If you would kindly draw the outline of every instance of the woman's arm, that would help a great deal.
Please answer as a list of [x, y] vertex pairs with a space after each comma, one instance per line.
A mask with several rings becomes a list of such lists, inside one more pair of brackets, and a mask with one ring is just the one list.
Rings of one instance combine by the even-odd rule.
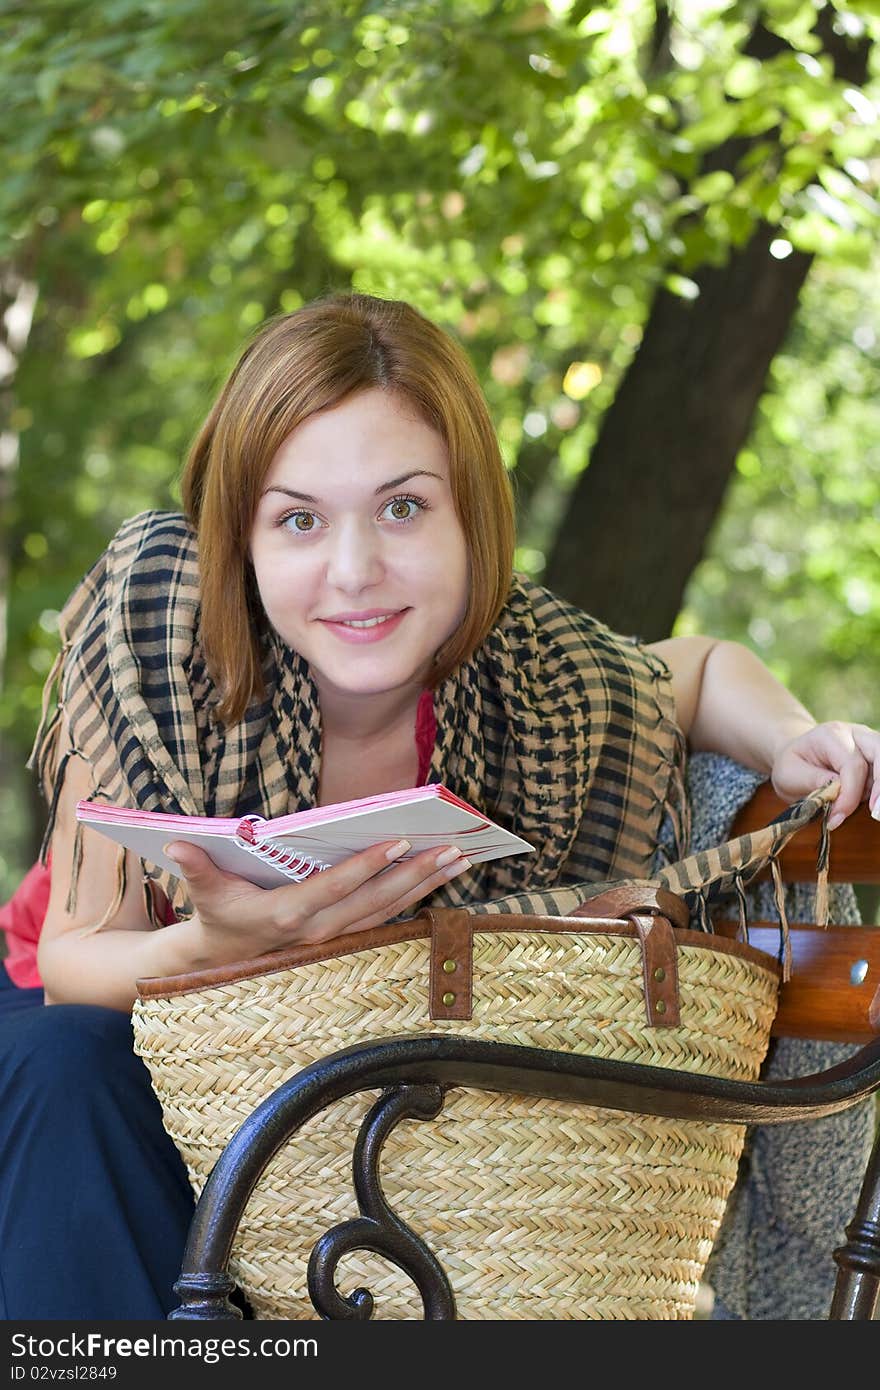
[[669, 666], [678, 719], [692, 749], [716, 751], [771, 776], [775, 791], [786, 800], [795, 800], [834, 778], [840, 780], [840, 790], [828, 825], [833, 829], [867, 797], [873, 814], [880, 818], [880, 733], [864, 725], [837, 721], [819, 724], [749, 649], [737, 643], [697, 636], [668, 639], [650, 647]]
[[172, 846], [196, 910], [191, 918], [154, 930], [144, 904], [140, 860], [126, 851], [126, 891], [111, 921], [97, 929], [113, 896], [118, 849], [106, 836], [84, 826], [75, 911], [67, 912], [77, 801], [90, 793], [89, 770], [79, 757], [68, 762], [52, 839], [52, 868], [49, 904], [38, 947], [38, 963], [47, 1003], [81, 1002], [130, 1011], [137, 994], [137, 979], [179, 974], [254, 958], [296, 944], [311, 944], [383, 924], [471, 866], [454, 846], [424, 851], [397, 863], [410, 847], [407, 842], [374, 846], [305, 881], [267, 890], [217, 868], [204, 851], [181, 841]]
[[117, 913], [105, 928], [94, 930], [112, 900], [116, 880], [117, 848], [113, 842], [88, 827], [84, 827], [75, 912], [66, 911], [71, 878], [76, 802], [90, 793], [91, 785], [87, 763], [75, 757], [68, 762], [58, 806], [52, 842], [52, 866], [49, 902], [39, 941], [37, 961], [47, 1004], [75, 1002], [97, 1004], [129, 1012], [136, 996], [136, 979], [179, 972], [188, 968], [175, 928], [153, 930], [144, 903], [141, 862], [131, 853], [126, 851], [126, 888]]

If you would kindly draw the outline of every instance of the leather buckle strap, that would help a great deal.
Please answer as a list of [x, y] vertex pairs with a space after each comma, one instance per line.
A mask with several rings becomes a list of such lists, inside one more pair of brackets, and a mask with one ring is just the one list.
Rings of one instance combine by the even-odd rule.
[[660, 915], [630, 914], [629, 919], [636, 928], [642, 953], [644, 988], [647, 1019], [651, 1027], [673, 1027], [680, 1025], [680, 1000], [677, 967], [677, 948], [672, 927], [668, 919]]
[[473, 1012], [472, 986], [473, 964], [473, 915], [459, 909], [424, 909], [421, 915], [428, 919], [431, 929], [429, 999], [429, 1015], [431, 1019], [470, 1020]]

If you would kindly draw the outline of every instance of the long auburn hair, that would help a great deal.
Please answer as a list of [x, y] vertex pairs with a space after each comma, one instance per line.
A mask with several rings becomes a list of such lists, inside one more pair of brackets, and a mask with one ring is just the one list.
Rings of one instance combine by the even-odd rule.
[[453, 502], [465, 536], [469, 560], [469, 596], [463, 623], [438, 651], [430, 682], [435, 687], [479, 646], [493, 626], [506, 600], [512, 573], [515, 526], [512, 491], [482, 391], [467, 355], [450, 336], [407, 303], [354, 293], [328, 297], [266, 323], [243, 352], [192, 445], [182, 477], [183, 505], [197, 532], [201, 588], [201, 627], [206, 659], [221, 696], [216, 714], [228, 725], [241, 720], [250, 702], [264, 695], [259, 631], [261, 612], [249, 556], [250, 536], [264, 482], [277, 449], [295, 428], [315, 413], [334, 407], [354, 393], [378, 387], [404, 396], [447, 445]]

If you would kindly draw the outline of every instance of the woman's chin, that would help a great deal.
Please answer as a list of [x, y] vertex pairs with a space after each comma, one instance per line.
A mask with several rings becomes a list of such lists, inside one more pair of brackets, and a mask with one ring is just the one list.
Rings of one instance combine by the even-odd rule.
[[346, 669], [341, 670], [325, 667], [319, 671], [312, 668], [320, 695], [333, 695], [337, 698], [356, 700], [380, 699], [408, 688], [420, 692], [424, 685], [423, 671], [419, 670], [386, 667], [369, 671], [353, 672], [349, 664]]

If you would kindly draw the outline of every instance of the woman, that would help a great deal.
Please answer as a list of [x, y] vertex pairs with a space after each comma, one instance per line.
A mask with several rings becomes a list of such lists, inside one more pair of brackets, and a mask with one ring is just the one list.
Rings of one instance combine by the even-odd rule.
[[[683, 737], [772, 775], [777, 791], [791, 800], [838, 776], [834, 822], [880, 792], [880, 735], [858, 724], [818, 725], [749, 652], [733, 644], [688, 637], [644, 647], [616, 635], [512, 571], [514, 531], [511, 492], [483, 398], [464, 353], [442, 332], [405, 304], [352, 296], [329, 299], [268, 324], [245, 351], [196, 439], [183, 479], [186, 517], [146, 514], [125, 525], [64, 610], [59, 713], [37, 740], [36, 757], [50, 799], [51, 887], [36, 958], [49, 1010], [38, 991], [0, 991], [0, 1159], [6, 1179], [0, 1199], [0, 1280], [7, 1318], [162, 1317], [170, 1308], [192, 1202], [182, 1165], [165, 1133], [144, 1069], [132, 1053], [128, 1017], [139, 978], [182, 973], [375, 926], [432, 901], [454, 904], [506, 899], [557, 912], [580, 882], [647, 874], [663, 817], [680, 821]], [[220, 870], [191, 844], [170, 846], [181, 876], [144, 872], [134, 857], [74, 821], [76, 800], [91, 795], [157, 810], [271, 816], [426, 782], [443, 781], [538, 845], [537, 855], [471, 866], [451, 847], [399, 861], [408, 845], [379, 845], [306, 882], [265, 891]]]

